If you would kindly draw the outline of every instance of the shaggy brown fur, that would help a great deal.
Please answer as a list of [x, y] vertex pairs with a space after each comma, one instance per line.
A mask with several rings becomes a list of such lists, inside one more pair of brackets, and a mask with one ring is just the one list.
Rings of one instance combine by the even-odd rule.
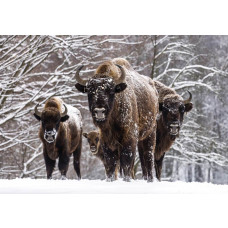
[[[107, 164], [105, 162], [104, 158], [104, 154], [101, 146], [100, 145], [100, 136], [99, 131], [92, 131], [88, 133], [83, 133], [83, 135], [86, 139], [87, 138], [90, 148], [92, 154], [101, 160], [104, 165], [105, 169], [106, 172], [107, 168]], [[115, 172], [115, 178], [117, 181], [118, 177], [118, 171], [120, 170], [119, 163], [116, 167]], [[134, 169], [132, 169], [132, 171], [131, 176], [133, 180], [135, 178], [134, 173]], [[122, 174], [120, 171], [120, 175], [122, 176]]]
[[[176, 93], [174, 89], [172, 89], [157, 81], [153, 81], [155, 82], [155, 86], [158, 92], [159, 96], [159, 100], [160, 114], [157, 120], [157, 134], [155, 154], [155, 164], [156, 176], [159, 181], [161, 177], [162, 165], [165, 154], [170, 148], [175, 140], [179, 135], [179, 131], [183, 121], [184, 112], [189, 112], [192, 108], [192, 103], [183, 104], [185, 103], [182, 97]], [[171, 125], [172, 127], [172, 123], [175, 123], [179, 126], [175, 130], [175, 134], [173, 134], [173, 130], [169, 129]]]
[[[105, 172], [108, 168], [104, 158], [104, 154], [101, 146], [100, 145], [100, 140], [99, 131], [92, 131], [88, 133], [83, 133], [83, 135], [86, 139], [87, 138], [90, 148], [91, 153], [95, 156], [101, 160], [105, 168]], [[118, 178], [118, 165], [116, 166], [115, 175], [115, 180], [119, 179]]]
[[[154, 86], [150, 86], [145, 79], [130, 67], [130, 65], [126, 60], [117, 58], [102, 64], [97, 68], [94, 76], [89, 80], [86, 86], [76, 84], [76, 88], [83, 92], [88, 92], [89, 107], [93, 118], [94, 124], [101, 130], [101, 143], [104, 153], [104, 159], [108, 162], [111, 161], [110, 164], [111, 169], [108, 173], [108, 177], [112, 177], [116, 166], [118, 162], [118, 153], [120, 157], [120, 163], [124, 173], [124, 180], [129, 180], [134, 162], [136, 147], [138, 142], [144, 148], [142, 156], [145, 161], [147, 172], [145, 179], [151, 182], [153, 178], [152, 173], [153, 160], [156, 138], [156, 119], [158, 108], [157, 92]], [[126, 74], [125, 81], [119, 84], [114, 83], [120, 78], [121, 70], [116, 64], [122, 65], [122, 67]], [[102, 110], [105, 114], [104, 120], [101, 121], [96, 118], [96, 110]], [[101, 113], [98, 114], [102, 117]]]
[[58, 166], [63, 179], [65, 179], [69, 164], [69, 158], [73, 152], [74, 158], [74, 167], [79, 179], [81, 178], [80, 169], [81, 144], [82, 142], [82, 130], [81, 115], [78, 109], [68, 105], [66, 106], [68, 110], [67, 115], [61, 117], [62, 110], [63, 106], [63, 102], [60, 98], [52, 97], [45, 104], [43, 111], [38, 115], [35, 113], [34, 115], [38, 120], [42, 122], [40, 128], [39, 132], [39, 136], [43, 144], [43, 153], [45, 161], [47, 174], [48, 179], [52, 178], [52, 174], [55, 166], [56, 159], [59, 158], [59, 162]]

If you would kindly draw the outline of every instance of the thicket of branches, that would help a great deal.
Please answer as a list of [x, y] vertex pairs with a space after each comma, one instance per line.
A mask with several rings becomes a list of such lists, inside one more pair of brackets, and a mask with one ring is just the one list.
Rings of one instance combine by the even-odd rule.
[[[120, 57], [126, 58], [138, 72], [160, 81], [173, 88], [180, 94], [184, 96], [187, 89], [193, 93], [194, 110], [185, 118], [180, 137], [166, 156], [162, 177], [174, 180], [197, 181], [208, 181], [218, 183], [227, 183], [228, 177], [228, 171], [226, 167], [228, 163], [226, 152], [227, 148], [226, 142], [227, 132], [227, 110], [224, 104], [228, 101], [225, 95], [227, 78], [226, 70], [227, 66], [226, 51], [224, 47], [228, 37], [198, 36], [0, 36], [0, 178], [6, 178], [25, 177], [44, 178], [46, 174], [42, 154], [42, 146], [38, 138], [38, 132], [39, 124], [32, 115], [35, 104], [39, 103], [43, 105], [50, 96], [59, 96], [67, 103], [76, 107], [82, 112], [84, 132], [94, 129], [88, 109], [87, 97], [76, 90], [74, 86], [75, 82], [74, 76], [77, 66], [83, 64], [87, 66], [83, 70], [83, 76], [89, 77], [100, 63], [111, 58]], [[104, 170], [100, 162], [89, 153], [87, 142], [83, 139], [83, 146], [81, 164], [82, 178], [104, 178]], [[71, 167], [68, 177], [72, 178], [76, 177]], [[138, 167], [137, 177], [140, 177], [140, 167]]]

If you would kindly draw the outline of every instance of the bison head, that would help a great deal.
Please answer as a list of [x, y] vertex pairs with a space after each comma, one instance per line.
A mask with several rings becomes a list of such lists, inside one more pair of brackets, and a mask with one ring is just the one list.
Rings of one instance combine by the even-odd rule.
[[163, 102], [159, 104], [159, 109], [162, 113], [163, 123], [166, 128], [167, 128], [171, 138], [173, 141], [179, 134], [180, 128], [182, 124], [185, 111], [186, 113], [188, 112], [192, 109], [193, 105], [191, 102], [190, 102], [192, 98], [192, 94], [188, 91], [189, 95], [188, 99], [183, 101], [179, 99], [179, 96], [171, 96], [165, 99], [164, 100]]
[[90, 148], [91, 153], [95, 155], [96, 154], [98, 153], [99, 148], [100, 144], [100, 140], [99, 133], [98, 131], [92, 131], [88, 133], [83, 133], [83, 135], [86, 139], [87, 138]]
[[52, 143], [55, 141], [60, 124], [60, 122], [62, 122], [66, 121], [69, 117], [67, 114], [68, 111], [66, 106], [64, 104], [65, 110], [62, 114], [57, 108], [53, 107], [51, 107], [45, 108], [42, 112], [38, 111], [38, 105], [39, 105], [38, 103], [35, 107], [35, 111], [34, 115], [36, 119], [42, 122], [42, 127], [44, 134], [44, 138], [48, 143]]
[[121, 66], [117, 65], [120, 69], [121, 70], [121, 74], [120, 78], [116, 81], [111, 77], [107, 75], [101, 74], [97, 74], [87, 81], [80, 78], [79, 73], [83, 66], [82, 66], [77, 70], [76, 74], [76, 78], [77, 82], [75, 86], [79, 91], [84, 93], [87, 92], [88, 96], [89, 108], [93, 118], [95, 125], [100, 126], [105, 123], [108, 119], [112, 110], [114, 103], [115, 98], [115, 94], [122, 92], [127, 86], [126, 82], [125, 84], [124, 82], [125, 78], [125, 72], [123, 68]]

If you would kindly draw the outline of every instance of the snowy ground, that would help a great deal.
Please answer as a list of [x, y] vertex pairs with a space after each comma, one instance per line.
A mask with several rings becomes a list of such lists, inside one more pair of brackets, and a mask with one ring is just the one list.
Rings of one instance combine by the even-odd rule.
[[44, 193], [51, 193], [55, 194], [62, 193], [97, 194], [111, 193], [126, 194], [126, 193], [133, 194], [228, 194], [228, 185], [217, 185], [206, 183], [195, 183], [173, 182], [165, 182], [167, 181], [148, 183], [142, 180], [137, 180], [129, 182], [125, 182], [120, 180], [113, 182], [109, 182], [98, 180], [83, 180], [79, 181], [75, 180], [48, 180], [42, 179], [38, 180], [30, 179], [15, 179], [13, 180], [0, 180], [0, 193], [14, 193], [18, 194], [25, 193], [37, 193], [35, 194]]
[[109, 182], [98, 180], [44, 180], [22, 179], [17, 179], [13, 180], [0, 180], [0, 193], [9, 193], [7, 194], [0, 194], [0, 205], [1, 227], [17, 227], [28, 228], [53, 227], [57, 228], [70, 227], [92, 227], [107, 228], [128, 227], [132, 228], [147, 227], [157, 227], [162, 228], [173, 227], [177, 228], [210, 227], [228, 227], [227, 220], [228, 190], [228, 185], [215, 185], [207, 183], [199, 183], [167, 182], [167, 181], [148, 183], [142, 180], [138, 180], [127, 183], [120, 180], [113, 182]]

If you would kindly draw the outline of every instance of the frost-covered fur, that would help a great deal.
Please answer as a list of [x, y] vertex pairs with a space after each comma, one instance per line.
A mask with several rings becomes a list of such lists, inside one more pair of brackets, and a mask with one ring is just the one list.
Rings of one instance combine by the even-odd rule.
[[179, 95], [177, 94], [175, 90], [169, 87], [168, 87], [162, 83], [158, 81], [154, 80], [153, 79], [154, 83], [154, 84], [159, 95], [159, 103], [161, 103], [165, 101], [167, 99], [172, 99], [179, 100], [181, 103], [183, 100], [183, 98]]
[[[157, 90], [159, 95], [159, 104], [160, 114], [157, 119], [157, 133], [155, 153], [155, 164], [156, 176], [159, 181], [161, 177], [162, 164], [165, 154], [170, 148], [175, 140], [179, 135], [180, 128], [183, 122], [184, 112], [189, 112], [192, 108], [192, 103], [184, 104], [183, 98], [175, 92], [175, 90], [166, 86], [160, 82], [154, 81]], [[172, 134], [171, 126], [175, 123], [178, 127], [176, 129], [176, 135]]]
[[[108, 173], [108, 178], [112, 178], [114, 174], [115, 168], [118, 162], [118, 158], [120, 157], [120, 162], [124, 175], [124, 180], [129, 180], [134, 163], [136, 147], [138, 143], [144, 148], [143, 154], [141, 156], [145, 162], [147, 170], [147, 174], [144, 178], [151, 182], [153, 180], [152, 173], [153, 159], [156, 140], [156, 118], [158, 110], [158, 102], [157, 93], [155, 87], [148, 84], [144, 77], [136, 72], [125, 59], [118, 58], [102, 63], [97, 69], [94, 75], [85, 86], [75, 84], [76, 88], [83, 92], [87, 90], [90, 109], [94, 123], [101, 130], [101, 143], [104, 153], [104, 158], [109, 164], [110, 169]], [[102, 109], [104, 106], [106, 111], [108, 110], [104, 121], [97, 122], [93, 111], [97, 108]], [[126, 74], [125, 82], [120, 84], [115, 83], [121, 75], [121, 69], [115, 64], [121, 65]], [[123, 85], [126, 83], [127, 87]]]
[[[52, 178], [52, 174], [54, 169], [57, 157], [59, 161], [58, 167], [63, 178], [65, 178], [68, 169], [70, 156], [73, 152], [74, 158], [74, 167], [79, 179], [81, 178], [80, 169], [81, 144], [82, 142], [82, 120], [80, 112], [77, 108], [65, 104], [68, 110], [67, 115], [61, 119], [61, 114], [65, 108], [64, 108], [62, 99], [55, 97], [53, 97], [46, 101], [43, 111], [40, 117], [35, 114], [36, 119], [41, 121], [39, 136], [43, 144], [43, 153], [45, 161], [47, 174], [48, 179]], [[45, 131], [49, 131], [54, 129], [56, 133], [55, 141], [50, 143], [45, 140]]]

